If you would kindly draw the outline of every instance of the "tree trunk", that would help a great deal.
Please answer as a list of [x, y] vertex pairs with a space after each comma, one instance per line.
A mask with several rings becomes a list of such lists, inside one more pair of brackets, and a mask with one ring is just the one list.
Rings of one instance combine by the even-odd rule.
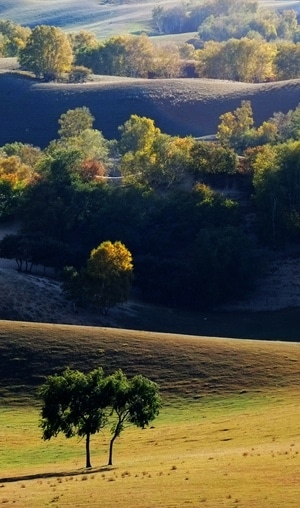
[[108, 465], [112, 465], [113, 464], [112, 460], [113, 452], [113, 445], [115, 440], [117, 436], [115, 433], [110, 442], [109, 451], [109, 458]]
[[86, 436], [86, 468], [91, 468], [90, 455], [90, 433], [87, 433]]

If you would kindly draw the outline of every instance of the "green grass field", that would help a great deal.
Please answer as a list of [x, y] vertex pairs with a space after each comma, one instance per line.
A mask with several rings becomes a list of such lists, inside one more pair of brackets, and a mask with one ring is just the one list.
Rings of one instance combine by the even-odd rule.
[[[300, 491], [299, 431], [300, 409], [300, 346], [295, 343], [213, 338], [166, 334], [116, 329], [51, 325], [2, 321], [0, 325], [0, 371], [1, 393], [0, 432], [0, 504], [11, 507], [75, 507], [94, 506], [130, 508], [199, 506], [212, 507], [297, 507]], [[84, 441], [59, 437], [48, 442], [42, 442], [39, 426], [39, 405], [34, 393], [46, 374], [61, 370], [68, 365], [85, 370], [101, 365], [109, 372], [121, 366], [128, 375], [140, 372], [159, 383], [163, 400], [161, 414], [149, 429], [128, 428], [115, 444], [113, 467], [107, 468], [109, 432], [105, 431], [93, 437], [91, 445], [93, 470], [84, 470]]]

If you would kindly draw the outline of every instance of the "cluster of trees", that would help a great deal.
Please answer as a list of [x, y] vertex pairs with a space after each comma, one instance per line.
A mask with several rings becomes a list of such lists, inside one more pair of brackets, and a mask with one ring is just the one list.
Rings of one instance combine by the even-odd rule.
[[[2, 217], [17, 216], [21, 223], [22, 235], [4, 239], [1, 244], [1, 255], [22, 260], [22, 266], [29, 269], [32, 262], [54, 267], [60, 271], [66, 266], [73, 266], [66, 271], [65, 291], [79, 303], [93, 303], [104, 309], [112, 305], [109, 298], [126, 299], [132, 278], [131, 255], [134, 260], [134, 288], [147, 299], [164, 304], [200, 308], [239, 294], [251, 285], [253, 260], [250, 245], [246, 252], [238, 249], [238, 245], [246, 245], [238, 203], [212, 190], [208, 184], [207, 178], [230, 178], [238, 170], [238, 158], [231, 148], [163, 134], [150, 119], [134, 115], [120, 127], [121, 136], [118, 142], [106, 141], [99, 132], [91, 129], [91, 113], [84, 108], [77, 108], [62, 115], [59, 121], [59, 137], [42, 151], [20, 144], [5, 145], [1, 151], [9, 158], [11, 153], [34, 153], [31, 167], [34, 177], [15, 191], [11, 183], [0, 181], [6, 207], [2, 211]], [[123, 286], [118, 277], [112, 285], [119, 290], [107, 289], [105, 299], [95, 291], [94, 284], [96, 278], [98, 286], [105, 287], [106, 281], [97, 275], [89, 258], [96, 245], [105, 256], [114, 247], [126, 246]], [[121, 185], [112, 185], [111, 180], [87, 170], [102, 165], [109, 171], [111, 157], [116, 161], [116, 153], [119, 159], [118, 167], [121, 175]], [[86, 156], [93, 154], [93, 159]]]
[[161, 45], [155, 45], [147, 35], [136, 36], [128, 35], [122, 35], [113, 37], [95, 46], [86, 46], [81, 48], [76, 55], [76, 64], [82, 66], [92, 69], [93, 73], [100, 74], [147, 78], [149, 77], [170, 78], [179, 76], [181, 73], [181, 65], [180, 61], [181, 55], [179, 49], [175, 44]]
[[91, 73], [146, 78], [171, 78], [189, 75], [219, 79], [227, 79], [250, 82], [261, 82], [279, 79], [290, 79], [300, 76], [300, 32], [295, 11], [276, 12], [258, 9], [257, 3], [251, 0], [240, 2], [233, 0], [219, 1], [213, 0], [201, 5], [188, 4], [166, 10], [160, 6], [153, 10], [153, 22], [162, 30], [165, 21], [171, 31], [179, 32], [187, 30], [187, 22], [200, 23], [198, 45], [201, 49], [195, 49], [195, 44], [155, 44], [145, 33], [139, 36], [129, 35], [116, 36], [104, 41], [99, 41], [92, 33], [85, 31], [67, 34], [58, 27], [39, 25], [32, 29], [19, 26], [9, 21], [1, 21], [0, 26], [0, 55], [5, 56], [17, 56], [21, 67], [34, 73], [36, 77], [49, 81], [68, 77], [70, 82], [81, 82], [86, 80]]
[[181, 71], [179, 48], [175, 45], [156, 46], [152, 43], [150, 38], [145, 35], [138, 36], [126, 35], [113, 37], [107, 41], [99, 42], [92, 33], [85, 31], [67, 34], [57, 26], [39, 25], [32, 29], [22, 27], [9, 21], [2, 21], [0, 25], [0, 55], [5, 57], [12, 56], [17, 56], [21, 67], [34, 73], [36, 77], [48, 81], [55, 80], [67, 75], [70, 82], [81, 82], [86, 80], [91, 73], [138, 77], [174, 77], [179, 75]]
[[[21, 224], [21, 234], [7, 237], [0, 244], [1, 256], [15, 258], [21, 268], [29, 269], [32, 262], [54, 267], [64, 274], [64, 289], [67, 295], [79, 304], [96, 306], [104, 311], [115, 304], [126, 300], [132, 283], [136, 292], [147, 300], [168, 305], [202, 308], [241, 296], [252, 287], [259, 272], [255, 241], [248, 236], [244, 221], [244, 206], [218, 189], [230, 189], [233, 184], [242, 181], [243, 189], [256, 210], [258, 239], [277, 248], [283, 241], [296, 241], [299, 234], [298, 167], [300, 120], [300, 106], [286, 113], [276, 113], [261, 125], [255, 128], [251, 103], [243, 100], [240, 107], [221, 116], [217, 135], [218, 143], [166, 135], [148, 118], [132, 115], [120, 128], [120, 140], [106, 141], [100, 132], [93, 129], [93, 117], [87, 108], [70, 109], [60, 117], [58, 137], [43, 150], [18, 143], [6, 145], [0, 149], [0, 166], [1, 218], [17, 217]], [[6, 170], [13, 161], [15, 169], [24, 165], [29, 168], [23, 172]], [[114, 178], [105, 179], [111, 170], [120, 175], [116, 184]]]
[[300, 31], [296, 12], [292, 10], [285, 10], [280, 13], [273, 10], [259, 8], [257, 1], [247, 0], [242, 1], [230, 0], [222, 1], [210, 0], [201, 5], [187, 4], [165, 9], [159, 6], [153, 10], [153, 23], [158, 30], [163, 33], [174, 33], [198, 30], [199, 41], [198, 46], [202, 44], [201, 49], [197, 49], [189, 56], [196, 61], [196, 73], [199, 77], [203, 77], [251, 82], [261, 82], [280, 79], [291, 79], [300, 76]]
[[16, 24], [9, 20], [0, 20], [0, 57], [13, 57], [18, 55], [20, 50], [24, 48], [31, 31], [30, 28], [26, 27]]
[[160, 33], [171, 34], [198, 31], [200, 41], [225, 41], [231, 38], [256, 37], [262, 38], [268, 41], [276, 39], [286, 39], [298, 41], [300, 34], [296, 13], [292, 10], [277, 11], [258, 7], [258, 2], [254, 0], [208, 0], [204, 2], [182, 4], [170, 8], [158, 7], [154, 8], [152, 14], [152, 24]]
[[90, 437], [109, 425], [111, 431], [109, 450], [108, 466], [113, 464], [113, 444], [129, 423], [144, 429], [159, 413], [161, 401], [157, 384], [145, 377], [137, 375], [130, 379], [120, 370], [110, 375], [105, 375], [101, 367], [86, 373], [77, 370], [67, 369], [62, 374], [48, 376], [45, 383], [40, 387], [39, 394], [42, 401], [41, 418], [40, 426], [43, 432], [43, 439], [48, 440], [62, 432], [67, 438], [77, 436], [85, 438], [86, 458], [86, 468], [91, 468], [90, 447]]
[[242, 101], [241, 106], [234, 111], [226, 113], [220, 117], [221, 122], [219, 126], [217, 136], [221, 144], [225, 147], [231, 147], [242, 156], [242, 169], [252, 177], [253, 194], [258, 220], [257, 232], [262, 240], [275, 248], [281, 247], [288, 241], [298, 241], [300, 232], [300, 182], [299, 178], [300, 172], [300, 106], [285, 113], [276, 113], [268, 120], [258, 127], [254, 127], [253, 114], [250, 101]]
[[230, 148], [241, 155], [247, 149], [267, 144], [275, 145], [293, 140], [299, 140], [300, 134], [300, 104], [294, 110], [290, 110], [286, 113], [276, 112], [271, 117], [256, 128], [254, 125], [253, 111], [250, 101], [244, 100], [236, 110], [221, 115], [217, 134], [217, 138], [223, 147]]
[[255, 38], [244, 37], [240, 39], [232, 38], [224, 42], [220, 42], [210, 41], [204, 44], [203, 49], [195, 51], [195, 57], [197, 61], [196, 70], [199, 76], [217, 79], [226, 79], [247, 82], [263, 82], [284, 79], [291, 79], [299, 77], [300, 73], [300, 43], [296, 43], [287, 41], [269, 42]]

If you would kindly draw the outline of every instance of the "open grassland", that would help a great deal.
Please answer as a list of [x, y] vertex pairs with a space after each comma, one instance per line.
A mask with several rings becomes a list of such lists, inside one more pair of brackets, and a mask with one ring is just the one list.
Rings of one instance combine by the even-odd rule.
[[146, 430], [126, 429], [115, 445], [114, 466], [106, 467], [109, 435], [104, 433], [92, 438], [92, 470], [84, 470], [84, 443], [75, 439], [67, 440], [61, 436], [45, 444], [41, 439], [38, 427], [38, 411], [31, 409], [13, 409], [1, 411], [0, 418], [1, 431], [0, 436], [1, 455], [0, 462], [0, 502], [9, 507], [36, 508], [43, 506], [70, 507], [101, 506], [105, 508], [116, 506], [123, 508], [169, 507], [175, 508], [204, 506], [209, 508], [238, 506], [247, 508], [298, 507], [300, 491], [300, 447], [299, 438], [300, 398], [298, 390], [264, 390], [256, 396], [245, 394], [239, 397], [206, 397], [201, 401], [185, 405], [179, 403], [164, 407], [154, 426]]
[[[50, 24], [61, 27], [69, 31], [87, 30], [96, 34], [99, 39], [107, 38], [120, 33], [138, 33], [145, 31], [150, 34], [154, 31], [151, 26], [152, 10], [157, 6], [169, 8], [175, 5], [180, 5], [180, 0], [161, 0], [158, 4], [157, 0], [130, 0], [124, 1], [84, 0], [25, 0], [0, 0], [0, 14], [3, 19], [10, 19], [17, 23], [29, 26], [34, 26], [38, 24]], [[299, 0], [259, 0], [260, 4], [271, 9], [299, 9]]]
[[[0, 326], [0, 374], [1, 396], [0, 429], [0, 503], [10, 507], [74, 507], [95, 506], [128, 508], [201, 506], [212, 507], [297, 507], [300, 493], [300, 432], [299, 428], [300, 410], [300, 346], [296, 343], [256, 341], [186, 336], [116, 329], [1, 321]], [[76, 439], [67, 440], [61, 437], [45, 443], [41, 439], [38, 402], [34, 396], [37, 387], [48, 373], [59, 372], [66, 366], [87, 370], [100, 365], [108, 372], [120, 367], [129, 375], [139, 372], [159, 382], [164, 403], [160, 415], [151, 428], [141, 430], [128, 428], [115, 444], [114, 467], [106, 467], [109, 435], [106, 431], [92, 438], [92, 470], [84, 470], [84, 442]]]

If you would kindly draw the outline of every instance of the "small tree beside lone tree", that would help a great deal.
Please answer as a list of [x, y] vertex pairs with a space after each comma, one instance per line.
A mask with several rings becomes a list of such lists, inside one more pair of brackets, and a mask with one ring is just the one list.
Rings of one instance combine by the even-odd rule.
[[132, 424], [140, 428], [145, 428], [159, 414], [159, 410], [161, 406], [161, 400], [158, 393], [158, 385], [147, 378], [140, 375], [135, 376], [130, 380], [120, 369], [108, 378], [106, 388], [112, 409], [111, 414], [113, 418], [113, 423], [111, 429], [112, 437], [110, 441], [108, 465], [113, 465], [113, 446], [116, 439], [124, 429], [126, 424]]

